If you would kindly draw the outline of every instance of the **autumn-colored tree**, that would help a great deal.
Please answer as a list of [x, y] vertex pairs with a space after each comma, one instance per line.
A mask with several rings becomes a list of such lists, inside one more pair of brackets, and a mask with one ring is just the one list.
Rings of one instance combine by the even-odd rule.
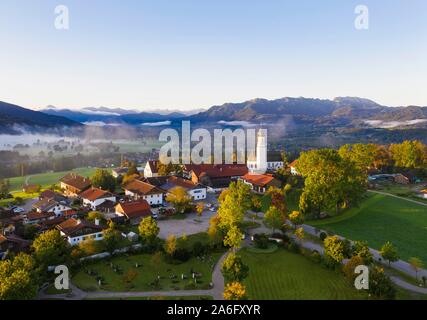
[[372, 295], [377, 298], [384, 299], [394, 299], [396, 295], [397, 291], [389, 276], [388, 277], [385, 273], [383, 268], [376, 266], [370, 269], [369, 278], [369, 287], [368, 292]]
[[421, 169], [426, 168], [427, 164], [427, 146], [418, 140], [410, 141], [407, 140], [400, 144], [394, 144], [390, 145], [389, 149], [391, 156], [395, 163], [395, 166], [399, 167], [415, 169]]
[[267, 193], [265, 193], [271, 197], [271, 207], [275, 207], [278, 210], [284, 215], [288, 214], [287, 213], [287, 208], [285, 196], [285, 191], [282, 189], [275, 187], [270, 187], [267, 191]]
[[219, 219], [218, 215], [215, 215], [210, 218], [208, 231], [208, 235], [211, 243], [216, 244], [221, 242], [223, 237], [221, 229], [219, 227]]
[[237, 226], [238, 225], [232, 225], [228, 230], [224, 238], [224, 245], [229, 247], [235, 250], [239, 248], [241, 244], [242, 240], [243, 234]]
[[290, 221], [294, 226], [296, 228], [300, 225], [304, 223], [304, 219], [303, 214], [299, 211], [292, 211], [292, 212], [288, 217]]
[[249, 271], [249, 267], [243, 263], [242, 258], [234, 253], [229, 253], [223, 262], [221, 270], [222, 273], [227, 282], [237, 281], [242, 282], [248, 275]]
[[86, 256], [90, 256], [96, 254], [98, 251], [96, 240], [90, 238], [81, 242], [80, 242], [78, 246], [80, 251]]
[[280, 210], [274, 206], [270, 206], [270, 207], [264, 216], [264, 223], [266, 226], [271, 228], [274, 234], [275, 229], [279, 229], [285, 224], [286, 218], [285, 214]]
[[365, 265], [369, 265], [372, 264], [373, 260], [373, 254], [371, 253], [367, 243], [362, 241], [355, 241], [354, 243], [353, 250], [354, 250], [353, 254], [358, 256], [362, 258], [364, 262]]
[[129, 268], [125, 273], [122, 278], [124, 283], [130, 284], [136, 279], [138, 275], [138, 271], [134, 268]]
[[363, 258], [357, 255], [353, 255], [347, 262], [343, 267], [343, 272], [347, 280], [353, 285], [354, 281], [358, 275], [358, 274], [355, 273], [355, 268], [360, 265], [364, 265], [364, 261]]
[[157, 237], [159, 233], [159, 228], [155, 219], [154, 220], [151, 216], [143, 219], [141, 221], [138, 227], [139, 234], [142, 240], [143, 241], [147, 243], [153, 243], [153, 242]]
[[176, 252], [177, 248], [177, 240], [175, 235], [169, 235], [165, 242], [164, 248], [166, 253], [170, 256], [171, 256]]
[[172, 204], [177, 212], [180, 213], [184, 213], [189, 207], [192, 199], [184, 188], [178, 186], [170, 190], [170, 191], [166, 198], [166, 201]]
[[104, 217], [103, 216], [100, 212], [96, 211], [92, 211], [88, 213], [87, 218], [90, 221], [95, 221], [96, 219], [100, 220]]
[[325, 257], [329, 259], [329, 261], [334, 263], [336, 264], [340, 264], [344, 258], [344, 245], [342, 240], [340, 240], [338, 236], [329, 236], [324, 239], [324, 247]]
[[197, 214], [198, 216], [202, 216], [202, 214], [205, 208], [205, 204], [203, 202], [199, 202], [198, 204], [197, 202], [196, 208]]
[[294, 233], [297, 239], [301, 240], [304, 239], [305, 235], [304, 229], [301, 227], [299, 228], [297, 228]]
[[104, 231], [103, 236], [103, 243], [106, 250], [111, 253], [119, 247], [120, 243], [120, 242], [123, 238], [120, 231], [116, 230], [113, 228], [109, 227], [108, 229]]
[[21, 253], [14, 258], [5, 260], [0, 260], [0, 300], [26, 300], [35, 299], [37, 292], [37, 275], [35, 271], [35, 262], [29, 254]]
[[227, 284], [224, 291], [223, 296], [225, 300], [243, 300], [247, 299], [245, 286], [239, 282], [235, 281]]

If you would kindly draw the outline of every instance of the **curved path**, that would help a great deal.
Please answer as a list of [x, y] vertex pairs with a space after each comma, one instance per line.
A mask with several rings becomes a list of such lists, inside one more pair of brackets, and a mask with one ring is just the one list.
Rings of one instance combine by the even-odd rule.
[[385, 192], [373, 190], [368, 190], [368, 192], [379, 194], [392, 197], [403, 200], [411, 202], [419, 205], [426, 206], [427, 206], [427, 203], [411, 199], [410, 199], [403, 197], [392, 194]]

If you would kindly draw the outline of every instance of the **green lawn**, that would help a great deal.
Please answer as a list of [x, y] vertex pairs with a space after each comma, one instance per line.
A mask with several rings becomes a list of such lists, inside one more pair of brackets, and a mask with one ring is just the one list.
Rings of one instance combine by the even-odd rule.
[[[82, 168], [77, 168], [73, 170], [68, 171], [56, 172], [43, 173], [39, 174], [31, 175], [28, 182], [31, 184], [37, 184], [43, 187], [47, 187], [58, 182], [60, 178], [61, 178], [70, 172], [74, 172], [78, 174], [86, 177], [90, 177], [95, 172], [96, 168], [89, 168], [86, 167]], [[26, 181], [26, 177], [14, 177], [9, 179], [11, 186], [11, 192], [17, 192], [22, 191], [22, 187]]]
[[319, 221], [311, 221], [310, 224], [321, 229], [328, 230], [353, 240], [366, 240], [372, 248], [378, 249], [387, 241], [391, 241], [397, 248], [400, 257], [407, 261], [410, 257], [419, 257], [427, 266], [427, 252], [426, 248], [427, 238], [427, 207], [410, 202], [405, 200], [378, 194], [370, 194], [366, 200], [357, 208], [352, 208], [337, 216]]
[[342, 275], [337, 272], [326, 269], [303, 256], [286, 251], [282, 249], [278, 250], [273, 253], [252, 253], [244, 249], [241, 252], [243, 260], [249, 267], [249, 275], [245, 282], [248, 294], [250, 299], [294, 300], [315, 299], [343, 300], [350, 299], [363, 299], [368, 298], [366, 294], [350, 287]]
[[[122, 269], [122, 274], [116, 273], [111, 267], [109, 261], [103, 260], [84, 267], [73, 276], [73, 283], [84, 290], [91, 291], [101, 290], [112, 291], [145, 291], [162, 290], [207, 289], [212, 279], [212, 274], [213, 266], [223, 253], [214, 253], [203, 261], [196, 258], [192, 258], [187, 262], [179, 264], [168, 264], [162, 258], [159, 262], [152, 259], [153, 255], [146, 254], [142, 254], [125, 257], [117, 257], [112, 259], [111, 262]], [[129, 268], [134, 268], [137, 262], [140, 267], [136, 269], [138, 273], [137, 277], [132, 281], [132, 287], [129, 287], [123, 280], [123, 276]], [[87, 274], [84, 269], [95, 271], [98, 275], [104, 277], [103, 286], [99, 288], [96, 276]], [[201, 274], [195, 287], [189, 285], [195, 282], [191, 278], [191, 270]], [[150, 285], [159, 275], [161, 276], [159, 287], [154, 287]], [[187, 275], [188, 279], [181, 280], [181, 274]], [[177, 276], [175, 280], [170, 279], [171, 274]]]

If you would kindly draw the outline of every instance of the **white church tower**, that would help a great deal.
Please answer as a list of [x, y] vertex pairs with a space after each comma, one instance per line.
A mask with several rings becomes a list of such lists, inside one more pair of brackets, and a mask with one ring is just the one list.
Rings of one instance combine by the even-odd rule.
[[267, 134], [266, 129], [259, 129], [257, 136], [256, 155], [256, 159], [248, 159], [247, 164], [250, 173], [255, 174], [264, 174], [267, 170], [268, 166], [267, 159]]

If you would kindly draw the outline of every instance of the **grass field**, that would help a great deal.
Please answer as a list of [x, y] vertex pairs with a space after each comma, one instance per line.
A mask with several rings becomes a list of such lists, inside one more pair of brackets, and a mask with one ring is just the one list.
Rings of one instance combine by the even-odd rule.
[[351, 288], [342, 275], [338, 273], [324, 268], [301, 255], [295, 254], [281, 249], [273, 253], [251, 253], [244, 249], [241, 253], [243, 260], [249, 267], [249, 276], [245, 281], [249, 298], [254, 299], [292, 300], [315, 299], [323, 300], [330, 299], [334, 300], [361, 299], [367, 298], [366, 294]]
[[427, 207], [404, 200], [384, 195], [376, 194], [370, 194], [366, 200], [357, 208], [352, 208], [340, 215], [325, 220], [308, 222], [312, 225], [321, 229], [328, 230], [353, 240], [363, 240], [368, 241], [369, 245], [378, 250], [386, 241], [390, 241], [397, 247], [399, 255], [402, 259], [407, 260], [411, 257], [417, 257], [423, 260], [424, 264], [427, 265], [427, 252], [426, 248], [427, 238]]
[[[55, 172], [51, 172], [38, 174], [30, 175], [28, 181], [29, 184], [37, 184], [43, 187], [47, 187], [58, 182], [60, 178], [61, 178], [70, 172], [74, 172], [78, 174], [86, 177], [90, 177], [95, 172], [96, 168], [91, 168], [85, 167], [83, 168], [77, 168], [69, 171]], [[11, 192], [17, 192], [22, 191], [22, 186], [25, 184], [27, 177], [15, 177], [9, 179], [11, 186]]]
[[[82, 289], [88, 291], [104, 290], [109, 291], [134, 291], [173, 290], [194, 289], [188, 285], [195, 283], [191, 277], [191, 270], [202, 274], [194, 288], [197, 289], [207, 289], [212, 279], [212, 274], [213, 266], [223, 253], [213, 253], [210, 258], [203, 261], [196, 258], [192, 258], [187, 262], [179, 264], [168, 264], [163, 260], [157, 261], [152, 259], [153, 255], [142, 254], [125, 257], [117, 257], [110, 260], [115, 266], [119, 266], [123, 273], [119, 274], [112, 269], [109, 261], [104, 260], [90, 265], [85, 268], [95, 271], [100, 276], [104, 278], [103, 284], [100, 289], [95, 276], [89, 275], [83, 269], [77, 272], [73, 278], [73, 283]], [[131, 268], [135, 268], [137, 262], [140, 267], [136, 268], [138, 275], [132, 282], [133, 286], [129, 287], [123, 279], [123, 275]], [[154, 287], [150, 285], [159, 275], [161, 276], [159, 287]], [[188, 278], [183, 280], [181, 278], [181, 274], [185, 274]], [[173, 280], [169, 277], [173, 275], [177, 277]]]

